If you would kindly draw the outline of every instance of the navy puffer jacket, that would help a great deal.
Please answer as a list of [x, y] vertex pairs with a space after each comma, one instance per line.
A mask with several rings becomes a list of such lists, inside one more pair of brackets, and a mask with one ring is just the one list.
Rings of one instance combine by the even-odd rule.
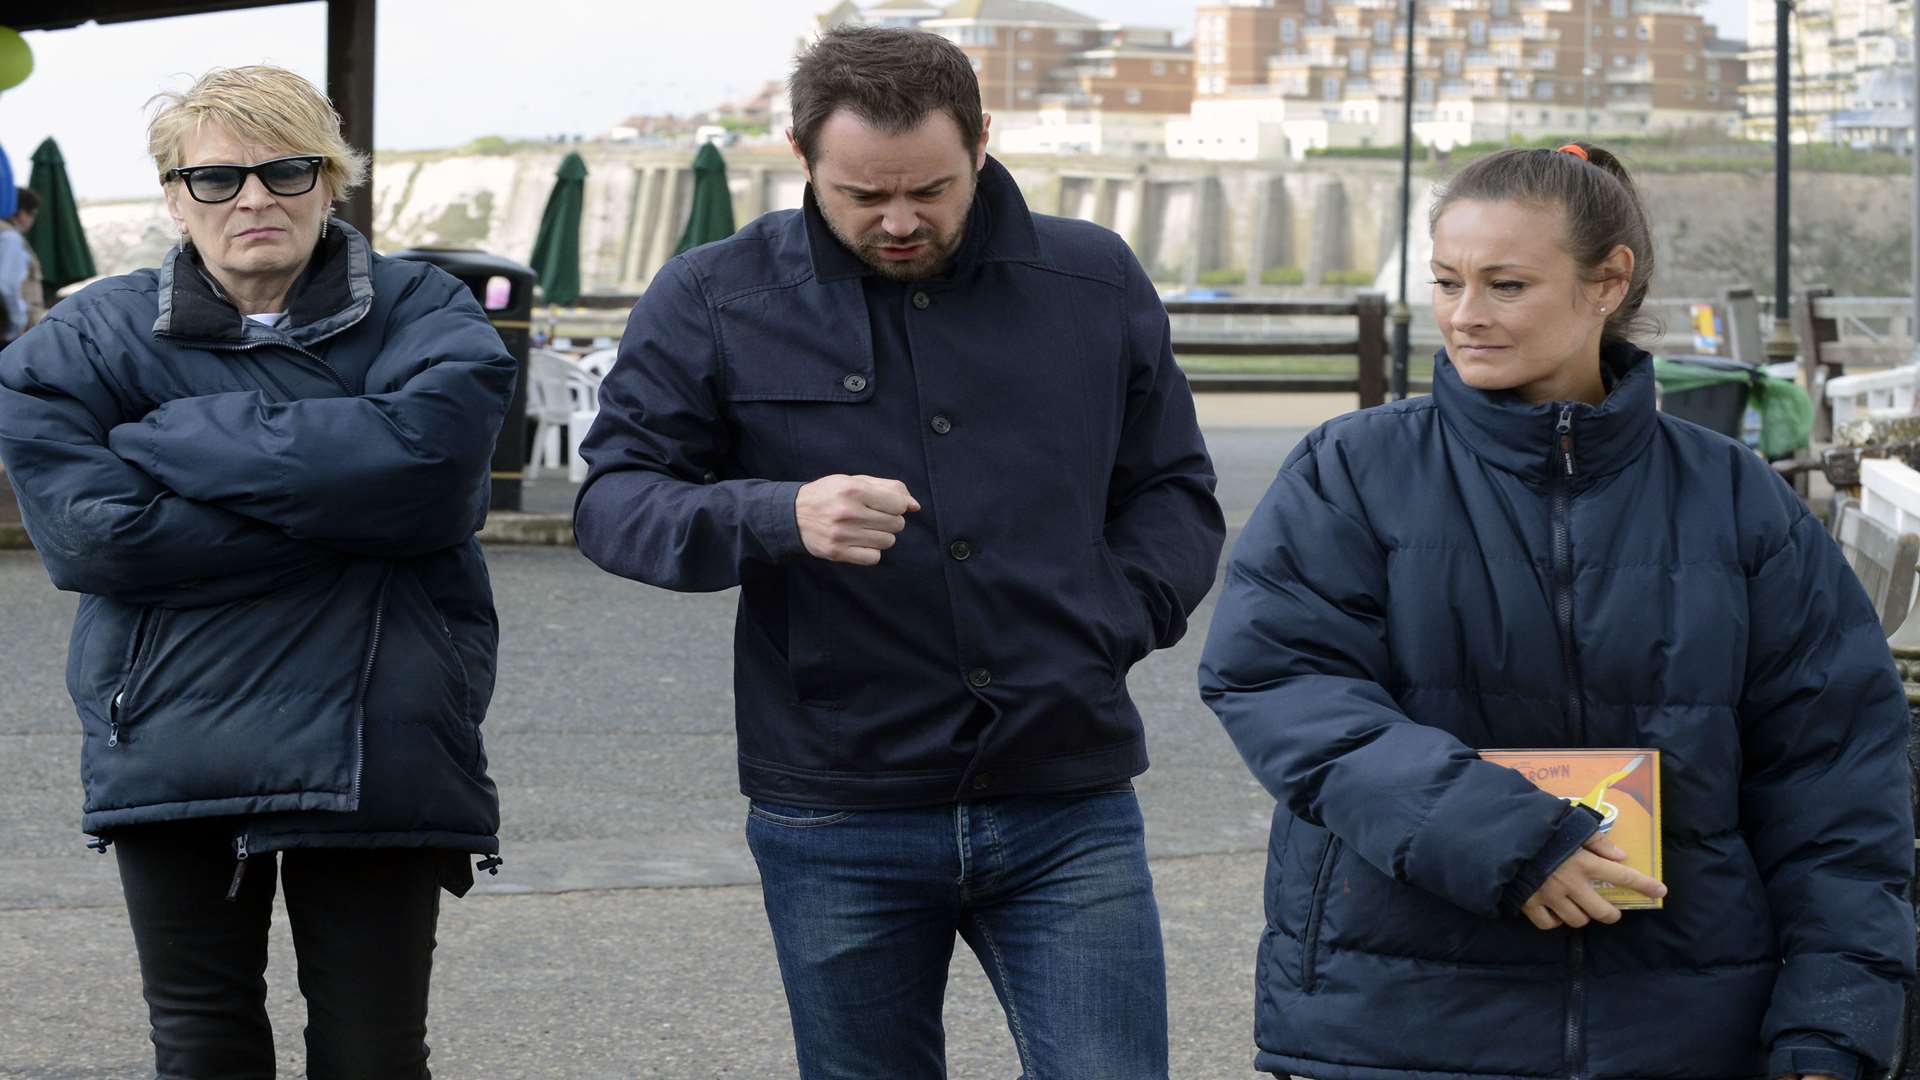
[[[1912, 854], [1904, 695], [1871, 605], [1819, 523], [1756, 455], [1729, 439], [1656, 412], [1650, 358], [1619, 346], [1605, 354], [1613, 389], [1603, 404], [1542, 403], [1467, 388], [1442, 354], [1432, 396], [1356, 413], [1323, 425], [1294, 450], [1237, 543], [1202, 663], [1201, 687], [1254, 773], [1275, 797], [1256, 1001], [1257, 1068], [1327, 1080], [1405, 1076], [1734, 1078], [1817, 1071], [1849, 1080], [1893, 1051], [1903, 983], [1913, 969]], [[1618, 924], [1541, 932], [1517, 908], [1595, 828], [1595, 818], [1475, 755], [1480, 748], [1651, 747], [1662, 750], [1666, 908], [1627, 912]]]
[[0, 452], [31, 536], [56, 586], [81, 594], [70, 645], [67, 682], [81, 720], [85, 831], [106, 836], [124, 826], [196, 817], [235, 816], [237, 854], [301, 846], [420, 846], [493, 854], [499, 809], [478, 731], [492, 692], [498, 625], [476, 532], [487, 512], [490, 456], [515, 378], [515, 363], [466, 287], [436, 267], [375, 256], [360, 235], [336, 219], [290, 297], [280, 329], [242, 319], [188, 249], [175, 248], [161, 267], [90, 285], [0, 355]]

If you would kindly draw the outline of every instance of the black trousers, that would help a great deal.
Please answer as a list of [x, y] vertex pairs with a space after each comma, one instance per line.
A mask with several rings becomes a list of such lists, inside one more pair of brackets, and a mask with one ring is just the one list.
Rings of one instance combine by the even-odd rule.
[[[112, 836], [140, 963], [159, 1080], [262, 1080], [276, 1075], [272, 1033], [265, 1006], [268, 932], [276, 883], [273, 855], [253, 855], [232, 899], [227, 898], [237, 865], [231, 843], [237, 825], [215, 820], [145, 826], [116, 831]], [[296, 956], [298, 981], [309, 1011], [305, 1034], [309, 1080], [427, 1080], [425, 1031], [432, 953], [446, 853], [411, 849], [301, 849], [279, 859]]]

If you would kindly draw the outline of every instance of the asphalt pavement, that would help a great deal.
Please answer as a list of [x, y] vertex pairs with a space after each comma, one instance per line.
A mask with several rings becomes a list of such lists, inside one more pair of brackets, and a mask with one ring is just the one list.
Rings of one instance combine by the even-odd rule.
[[[746, 801], [736, 792], [730, 666], [734, 594], [675, 595], [608, 577], [569, 548], [491, 547], [488, 552], [503, 628], [498, 688], [484, 734], [502, 797], [504, 868], [443, 908], [429, 1038], [438, 1077], [532, 1080], [794, 1076], [791, 1036], [753, 866], [742, 835]], [[64, 653], [75, 602], [52, 589], [32, 552], [0, 552], [0, 754], [9, 779], [0, 789], [0, 1018], [0, 1079], [81, 1080], [151, 1076], [145, 1010], [113, 860], [81, 847], [76, 723], [64, 687]], [[1139, 781], [1168, 954], [1174, 1078], [1250, 1077], [1253, 948], [1261, 925], [1260, 882], [1270, 804], [1194, 691], [1194, 669], [1213, 603], [1208, 599], [1184, 642], [1139, 664], [1129, 684], [1147, 722], [1153, 767]], [[1307, 422], [1294, 413], [1202, 402], [1228, 520], [1236, 533]], [[1015, 1078], [1020, 1070], [1000, 1010], [972, 954], [957, 946], [946, 1013], [951, 1077]], [[276, 914], [269, 985], [283, 1077], [303, 1077], [303, 1017], [283, 911]], [[529, 499], [564, 506], [566, 491], [542, 485]]]

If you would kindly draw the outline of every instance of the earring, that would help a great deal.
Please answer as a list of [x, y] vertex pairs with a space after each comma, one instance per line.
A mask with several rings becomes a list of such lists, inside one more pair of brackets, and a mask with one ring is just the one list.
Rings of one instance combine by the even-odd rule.
[[319, 235], [322, 240], [326, 237], [328, 229], [328, 220], [324, 217]]
[[1603, 306], [1598, 309], [1601, 314], [1605, 314], [1608, 310], [1608, 307]]

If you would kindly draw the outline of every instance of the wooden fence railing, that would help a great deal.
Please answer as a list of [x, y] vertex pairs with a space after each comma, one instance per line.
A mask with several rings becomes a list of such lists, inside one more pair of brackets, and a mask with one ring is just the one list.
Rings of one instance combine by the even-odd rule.
[[[1180, 300], [1166, 302], [1167, 313], [1177, 319], [1172, 346], [1175, 356], [1194, 355], [1279, 357], [1288, 356], [1353, 356], [1357, 361], [1353, 376], [1301, 375], [1252, 373], [1189, 373], [1189, 381], [1196, 392], [1356, 393], [1362, 408], [1383, 403], [1386, 398], [1386, 301], [1383, 293], [1361, 292], [1351, 301], [1266, 301], [1244, 300], [1198, 301]], [[1209, 321], [1241, 316], [1316, 318], [1352, 318], [1353, 334], [1328, 337], [1293, 334], [1204, 332], [1182, 316], [1205, 316]]]

